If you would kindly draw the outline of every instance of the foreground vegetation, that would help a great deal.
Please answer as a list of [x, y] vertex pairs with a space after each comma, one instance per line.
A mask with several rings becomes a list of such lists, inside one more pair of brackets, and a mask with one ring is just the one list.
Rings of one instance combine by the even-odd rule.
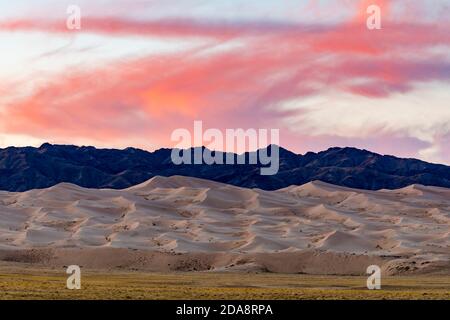
[[124, 273], [120, 272], [97, 272], [82, 270], [82, 290], [66, 290], [66, 277], [65, 270], [51, 270], [23, 268], [6, 268], [0, 267], [0, 299], [450, 299], [450, 276], [428, 276], [392, 277], [382, 279], [382, 290], [366, 290], [366, 277], [355, 277], [272, 274], [200, 273], [172, 273], [168, 274], [131, 272]]

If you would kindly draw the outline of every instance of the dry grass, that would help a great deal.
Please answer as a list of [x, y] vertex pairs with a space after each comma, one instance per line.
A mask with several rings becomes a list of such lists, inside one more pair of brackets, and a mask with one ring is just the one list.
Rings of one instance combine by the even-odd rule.
[[366, 277], [354, 277], [273, 274], [200, 273], [173, 273], [167, 274], [131, 272], [126, 273], [112, 272], [110, 274], [83, 270], [82, 275], [82, 290], [69, 290], [65, 288], [67, 276], [64, 270], [49, 270], [25, 268], [2, 268], [0, 270], [0, 299], [232, 299], [393, 299], [450, 299], [450, 276], [395, 277], [382, 279], [382, 290], [369, 290], [365, 288]]

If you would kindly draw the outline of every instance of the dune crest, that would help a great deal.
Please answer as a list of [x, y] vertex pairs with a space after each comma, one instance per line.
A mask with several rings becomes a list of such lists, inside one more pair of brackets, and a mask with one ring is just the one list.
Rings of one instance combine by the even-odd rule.
[[411, 257], [425, 255], [433, 260], [448, 261], [450, 252], [450, 189], [415, 185], [397, 190], [367, 191], [340, 187], [317, 181], [300, 186], [293, 186], [275, 191], [242, 188], [220, 183], [190, 177], [175, 176], [171, 177], [155, 177], [146, 182], [124, 190], [100, 189], [87, 189], [65, 183], [50, 188], [19, 193], [0, 192], [0, 249], [65, 248], [115, 248], [151, 250], [169, 253], [276, 253], [315, 250], [340, 253]]

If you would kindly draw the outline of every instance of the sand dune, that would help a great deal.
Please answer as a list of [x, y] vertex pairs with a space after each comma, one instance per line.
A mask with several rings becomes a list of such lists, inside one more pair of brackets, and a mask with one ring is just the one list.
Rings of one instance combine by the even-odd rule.
[[[175, 176], [170, 178], [156, 177], [144, 183], [124, 190], [88, 189], [65, 183], [46, 189], [18, 193], [0, 192], [0, 250], [54, 249], [73, 248], [86, 250], [112, 248], [152, 251], [167, 254], [194, 253], [198, 254], [233, 255], [221, 260], [230, 262], [236, 254], [252, 257], [248, 263], [249, 268], [254, 268], [256, 262], [270, 258], [254, 258], [269, 254], [290, 254], [302, 252], [316, 252], [389, 258], [385, 267], [390, 270], [418, 270], [438, 265], [448, 268], [450, 252], [450, 189], [415, 185], [397, 190], [366, 191], [336, 186], [317, 181], [300, 186], [293, 186], [275, 191], [242, 188], [200, 179]], [[216, 268], [225, 268], [226, 264], [221, 263]]]

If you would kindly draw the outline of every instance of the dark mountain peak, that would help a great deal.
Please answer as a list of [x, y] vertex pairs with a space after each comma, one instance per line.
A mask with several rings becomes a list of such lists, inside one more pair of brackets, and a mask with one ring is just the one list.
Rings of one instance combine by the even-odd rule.
[[122, 150], [125, 152], [132, 153], [144, 152], [143, 151], [143, 150], [136, 148], [132, 147], [128, 147]]
[[[161, 148], [159, 149], [158, 149], [154, 151], [155, 153], [160, 152], [165, 152], [170, 151], [171, 153], [172, 149], [168, 148]], [[142, 149], [138, 149], [138, 150], [143, 151]]]
[[97, 150], [99, 150], [93, 147], [78, 146], [72, 145], [55, 144], [45, 143], [38, 148], [36, 149], [41, 153], [49, 152], [53, 153], [70, 152], [80, 150], [84, 150], [88, 148], [91, 148]]
[[323, 151], [319, 152], [319, 154], [334, 154], [353, 155], [357, 154], [360, 155], [364, 155], [381, 156], [381, 155], [364, 149], [360, 149], [355, 147], [333, 147]]
[[297, 154], [293, 153], [293, 152], [278, 145], [274, 144], [270, 144], [265, 147], [266, 148], [262, 148], [259, 150], [268, 150], [269, 155], [271, 151], [274, 148], [278, 148], [278, 150], [280, 157], [283, 156], [291, 157], [292, 156], [297, 156]]
[[[69, 149], [77, 149], [82, 148], [85, 146], [81, 146], [62, 144], [56, 144], [44, 143], [37, 149], [58, 149], [56, 148], [62, 149], [60, 148]], [[92, 148], [94, 148], [93, 146]]]
[[49, 143], [45, 142], [47, 143], [43, 143], [39, 148], [40, 149], [45, 149], [53, 147], [53, 145]]
[[[351, 147], [336, 147], [316, 153], [310, 151], [304, 155], [296, 154], [279, 146], [279, 172], [271, 176], [260, 176], [261, 164], [229, 165], [186, 164], [174, 165], [171, 159], [172, 149], [165, 148], [150, 152], [136, 148], [116, 149], [100, 149], [90, 146], [58, 145], [46, 143], [38, 148], [29, 147], [0, 149], [0, 190], [23, 191], [31, 189], [49, 187], [62, 182], [67, 182], [90, 188], [125, 188], [145, 181], [157, 175], [164, 176], [181, 175], [208, 179], [244, 187], [253, 187], [270, 190], [301, 184], [316, 180], [343, 186], [373, 190], [382, 189], [394, 189], [416, 184], [446, 187], [450, 187], [450, 167], [444, 165], [432, 164], [414, 159], [403, 159], [379, 154]], [[266, 148], [271, 149], [274, 145], [270, 145]], [[206, 147], [198, 147], [204, 151]]]

